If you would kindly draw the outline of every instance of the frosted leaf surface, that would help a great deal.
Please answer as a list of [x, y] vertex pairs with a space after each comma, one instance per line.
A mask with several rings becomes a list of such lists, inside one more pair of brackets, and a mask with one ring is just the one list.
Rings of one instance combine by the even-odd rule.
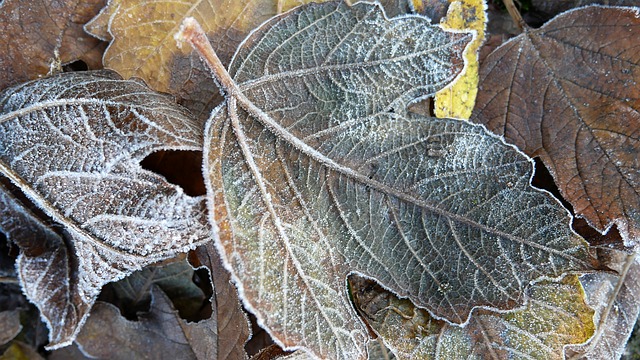
[[[45, 322], [51, 330], [49, 336], [50, 342], [49, 346], [54, 346], [60, 342], [65, 340], [76, 331], [76, 326], [88, 313], [91, 306], [78, 296], [77, 285], [70, 280], [70, 258], [62, 237], [51, 227], [37, 217], [15, 197], [11, 193], [9, 189], [0, 183], [0, 231], [6, 235], [9, 240], [20, 248], [20, 254], [17, 260], [17, 271], [21, 285], [25, 294], [30, 300], [35, 302], [41, 311], [41, 315]], [[65, 326], [52, 327], [51, 324], [65, 324]]]
[[[64, 271], [50, 281], [71, 281], [72, 296], [91, 307], [103, 284], [117, 280], [151, 263], [171, 257], [194, 247], [208, 239], [204, 198], [186, 196], [181, 188], [167, 182], [163, 177], [142, 169], [139, 163], [149, 153], [159, 150], [199, 150], [201, 145], [201, 132], [185, 111], [178, 107], [167, 97], [154, 93], [139, 82], [119, 80], [111, 73], [69, 73], [23, 84], [0, 93], [0, 169], [30, 200], [64, 228], [71, 238], [74, 267], [67, 270], [71, 280], [62, 277]], [[52, 348], [66, 345], [73, 340], [86, 315], [82, 315], [72, 323], [62, 321], [51, 323], [53, 335], [64, 329], [66, 336], [51, 341]], [[47, 300], [48, 292], [27, 295], [45, 315], [49, 310]]]
[[212, 62], [212, 66], [228, 100], [214, 111], [205, 131], [205, 166], [210, 212], [222, 231], [218, 245], [239, 286], [244, 301], [279, 343], [288, 348], [302, 348], [322, 358], [356, 359], [366, 357], [367, 331], [352, 307], [346, 292], [346, 276], [353, 271], [376, 279], [397, 294], [430, 311], [436, 317], [454, 323], [465, 323], [474, 306], [509, 309], [525, 302], [525, 290], [533, 280], [594, 268], [584, 241], [570, 231], [568, 214], [555, 200], [529, 186], [532, 168], [530, 160], [480, 127], [459, 121], [412, 116], [404, 110], [409, 101], [435, 92], [453, 80], [463, 67], [461, 53], [470, 35], [444, 32], [420, 17], [404, 17], [387, 20], [379, 7], [362, 3], [352, 6], [333, 3], [306, 6], [271, 20], [245, 40], [232, 61], [228, 75]]

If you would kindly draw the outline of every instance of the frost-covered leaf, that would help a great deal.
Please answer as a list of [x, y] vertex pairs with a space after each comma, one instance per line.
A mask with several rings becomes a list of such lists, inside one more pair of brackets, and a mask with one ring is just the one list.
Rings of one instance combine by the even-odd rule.
[[155, 90], [176, 94], [182, 99], [182, 103], [206, 119], [210, 110], [220, 101], [217, 89], [209, 73], [189, 47], [180, 50], [176, 43], [171, 40], [184, 19], [191, 16], [196, 18], [202, 25], [220, 57], [227, 64], [238, 45], [247, 34], [260, 24], [274, 16], [311, 0], [180, 0], [110, 0], [101, 13], [86, 26], [87, 30], [99, 38], [110, 41], [110, 45], [104, 55], [104, 66], [117, 72], [126, 78], [135, 77], [141, 78]]
[[611, 258], [606, 264], [617, 270], [619, 274], [599, 273], [585, 275], [580, 279], [585, 288], [590, 306], [596, 310], [597, 331], [587, 344], [580, 346], [571, 347], [567, 359], [587, 359], [591, 360], [608, 359], [619, 359], [624, 352], [626, 344], [637, 320], [640, 312], [640, 257], [636, 254], [632, 255], [611, 251]]
[[[71, 342], [86, 317], [86, 312], [105, 283], [115, 281], [147, 265], [185, 251], [207, 240], [209, 231], [206, 221], [204, 198], [186, 196], [180, 188], [167, 182], [160, 176], [142, 169], [138, 163], [149, 153], [159, 150], [198, 150], [201, 145], [201, 131], [186, 112], [165, 96], [154, 93], [139, 82], [119, 80], [109, 73], [66, 73], [14, 87], [0, 94], [0, 169], [30, 200], [63, 228], [69, 237], [70, 248], [51, 246], [51, 255], [36, 254], [35, 263], [19, 270], [26, 274], [32, 270], [39, 272], [22, 275], [25, 291], [46, 318], [49, 312], [60, 311], [59, 321], [51, 322], [51, 349]], [[66, 298], [74, 298], [73, 305], [84, 304], [82, 310], [70, 313], [64, 310], [65, 303], [53, 305], [48, 300], [57, 293], [30, 280], [44, 278], [51, 288], [69, 282]], [[51, 261], [55, 262], [57, 269], [48, 267]]]
[[39, 1], [5, 0], [0, 2], [0, 62], [0, 90], [17, 83], [43, 76], [65, 64], [81, 59], [92, 69], [100, 68], [100, 61], [104, 48], [99, 41], [84, 32], [83, 24], [92, 18], [104, 4], [105, 0], [45, 0]]
[[475, 311], [466, 327], [459, 327], [431, 317], [427, 311], [417, 308], [408, 300], [398, 298], [372, 281], [357, 277], [349, 278], [356, 306], [367, 322], [399, 359], [440, 359], [444, 360], [481, 359], [564, 359], [564, 347], [569, 344], [583, 343], [594, 333], [593, 310], [587, 305], [582, 287], [577, 276], [568, 276], [561, 282], [543, 282], [533, 285], [529, 290], [529, 302], [525, 308], [502, 314], [484, 310]]
[[529, 30], [498, 48], [483, 63], [480, 74], [481, 85], [476, 109], [471, 120], [483, 124], [516, 145], [530, 156], [539, 156], [554, 178], [563, 197], [573, 206], [576, 215], [583, 217], [597, 230], [605, 233], [615, 222], [626, 245], [630, 246], [640, 241], [640, 42], [640, 8], [606, 7], [591, 6], [563, 13], [537, 30]]
[[248, 319], [241, 306], [237, 291], [231, 280], [229, 272], [224, 268], [219, 255], [212, 242], [208, 242], [194, 250], [201, 266], [205, 266], [210, 272], [214, 293], [211, 299], [212, 313], [211, 317], [216, 319], [217, 329], [217, 359], [234, 360], [240, 360], [248, 358], [245, 349], [245, 345], [251, 335]]
[[594, 265], [587, 251], [585, 242], [570, 231], [568, 214], [554, 199], [530, 187], [531, 160], [478, 126], [453, 120], [440, 120], [406, 114], [406, 105], [416, 98], [434, 93], [453, 79], [462, 69], [461, 51], [470, 38], [467, 34], [444, 32], [421, 17], [411, 16], [387, 20], [378, 6], [361, 3], [352, 6], [332, 3], [304, 6], [262, 25], [240, 47], [227, 73], [192, 20], [186, 23], [182, 34], [200, 49], [227, 95], [227, 101], [213, 113], [206, 130], [204, 157], [210, 214], [220, 227], [219, 247], [247, 306], [280, 344], [289, 349], [302, 347], [320, 357], [352, 359], [364, 357], [368, 334], [350, 304], [345, 285], [347, 274], [355, 272], [378, 279], [383, 285], [452, 323], [466, 323], [472, 308], [479, 306], [508, 309], [523, 303], [527, 286], [541, 277], [558, 277], [566, 272], [592, 269]]
[[122, 360], [151, 358], [161, 360], [191, 359], [204, 360], [216, 359], [216, 343], [217, 333], [215, 320], [209, 319], [195, 323], [191, 323], [181, 319], [167, 295], [154, 285], [152, 291], [152, 302], [150, 311], [140, 315], [138, 321], [130, 321], [121, 316], [117, 308], [110, 304], [99, 301], [94, 307], [90, 316], [76, 341], [83, 352], [91, 358]]
[[88, 313], [91, 305], [80, 296], [77, 279], [72, 279], [71, 264], [72, 259], [69, 255], [67, 247], [61, 235], [55, 232], [52, 226], [41, 220], [19, 201], [4, 185], [0, 184], [0, 230], [7, 236], [8, 240], [17, 245], [21, 251], [17, 261], [17, 271], [24, 294], [37, 305], [45, 322], [50, 330], [49, 338], [52, 346], [65, 341], [77, 331], [76, 327]]

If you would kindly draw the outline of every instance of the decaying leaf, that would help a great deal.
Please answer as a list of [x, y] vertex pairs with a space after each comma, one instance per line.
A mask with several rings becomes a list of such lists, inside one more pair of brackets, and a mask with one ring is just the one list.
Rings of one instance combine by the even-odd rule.
[[112, 293], [108, 300], [118, 306], [123, 314], [129, 318], [135, 316], [137, 312], [146, 311], [151, 301], [151, 286], [157, 286], [170, 298], [172, 303], [183, 318], [190, 319], [197, 318], [203, 303], [209, 303], [204, 293], [193, 281], [194, 270], [187, 261], [182, 260], [164, 264], [150, 265], [141, 270], [134, 273], [119, 281], [105, 286], [101, 295], [101, 300], [105, 299], [105, 289], [110, 289]]
[[[145, 266], [188, 250], [210, 238], [203, 197], [187, 197], [180, 188], [167, 182], [160, 176], [142, 169], [138, 163], [149, 153], [159, 150], [198, 150], [201, 146], [201, 131], [186, 112], [165, 96], [154, 93], [137, 81], [122, 81], [110, 73], [67, 73], [13, 87], [0, 94], [0, 172], [7, 177], [38, 207], [62, 227], [69, 238], [65, 246], [52, 246], [33, 254], [25, 250], [23, 259], [33, 262], [19, 268], [27, 296], [38, 306], [45, 318], [56, 312], [49, 324], [51, 328], [50, 348], [60, 347], [72, 341], [87, 315], [87, 311], [105, 283], [115, 281]], [[50, 286], [38, 285], [41, 279]], [[60, 301], [54, 298], [61, 292]]]
[[345, 285], [347, 274], [355, 272], [378, 279], [386, 287], [430, 311], [434, 316], [455, 323], [467, 323], [472, 308], [481, 306], [508, 310], [524, 302], [527, 286], [541, 277], [560, 277], [566, 272], [592, 269], [595, 264], [586, 250], [586, 243], [568, 229], [568, 214], [555, 200], [529, 186], [532, 168], [530, 160], [480, 127], [459, 121], [434, 119], [406, 114], [406, 105], [414, 99], [432, 94], [449, 83], [462, 70], [461, 52], [470, 35], [445, 32], [418, 15], [387, 20], [378, 6], [360, 3], [351, 7], [340, 2], [303, 6], [264, 24], [242, 44], [227, 73], [192, 18], [185, 23], [182, 36], [193, 43], [210, 65], [228, 99], [212, 115], [205, 132], [205, 167], [210, 214], [221, 230], [218, 245], [247, 305], [280, 345], [288, 349], [303, 348], [321, 357], [351, 359], [364, 357], [368, 334], [349, 303]]
[[584, 275], [580, 281], [584, 284], [588, 299], [589, 305], [596, 310], [596, 316], [597, 330], [592, 338], [584, 345], [571, 347], [568, 353], [567, 359], [597, 360], [602, 359], [619, 359], [623, 353], [628, 339], [631, 334], [640, 312], [640, 257], [636, 254], [629, 255], [611, 250], [612, 255], [608, 265], [617, 270], [620, 274], [598, 273]]
[[104, 48], [99, 41], [84, 32], [82, 25], [96, 15], [104, 4], [105, 0], [67, 0], [37, 1], [5, 0], [0, 2], [0, 62], [0, 90], [14, 84], [46, 75], [52, 71], [59, 70], [60, 66], [81, 59], [92, 69], [100, 68], [101, 55]]
[[44, 358], [38, 353], [36, 349], [29, 345], [19, 341], [14, 341], [6, 350], [1, 356], [0, 354], [0, 360], [21, 360], [25, 359], [32, 360], [44, 360]]
[[19, 310], [8, 310], [0, 312], [0, 347], [12, 340], [22, 329], [20, 322], [19, 314]]
[[219, 102], [218, 91], [210, 75], [189, 47], [180, 50], [172, 39], [184, 18], [191, 16], [196, 18], [202, 25], [220, 57], [227, 64], [238, 45], [250, 31], [276, 14], [286, 11], [310, 0], [196, 0], [176, 1], [154, 0], [110, 0], [100, 14], [87, 25], [87, 30], [99, 38], [111, 41], [103, 59], [105, 68], [113, 69], [126, 78], [135, 77], [141, 78], [155, 90], [175, 94], [197, 115], [206, 119], [210, 110]]
[[471, 121], [485, 124], [491, 130], [501, 135], [531, 156], [539, 156], [554, 177], [563, 197], [573, 205], [576, 215], [583, 217], [600, 232], [605, 232], [612, 224], [616, 224], [626, 245], [633, 245], [640, 240], [640, 84], [640, 17], [638, 8], [606, 7], [586, 7], [562, 14], [536, 30], [530, 30], [501, 46], [486, 59], [481, 70], [478, 104]]
[[205, 266], [210, 272], [214, 290], [214, 293], [211, 299], [213, 313], [211, 316], [217, 322], [217, 359], [238, 360], [247, 359], [247, 354], [244, 348], [245, 344], [251, 335], [248, 319], [241, 306], [238, 296], [237, 290], [231, 281], [230, 275], [226, 269], [224, 268], [219, 255], [212, 242], [208, 242], [196, 248], [195, 252], [201, 266]]
[[478, 89], [478, 57], [479, 49], [485, 39], [485, 31], [487, 20], [486, 7], [486, 0], [466, 0], [458, 1], [450, 0], [447, 16], [441, 22], [444, 29], [463, 31], [462, 30], [475, 30], [474, 39], [465, 50], [464, 55], [466, 66], [458, 79], [449, 86], [437, 92], [435, 98], [435, 116], [443, 118], [469, 119], [473, 110]]
[[372, 328], [394, 352], [398, 359], [509, 359], [513, 358], [532, 359], [564, 359], [564, 349], [566, 345], [584, 343], [594, 333], [593, 310], [586, 304], [584, 293], [577, 276], [568, 276], [561, 283], [549, 282], [542, 282], [530, 287], [530, 300], [525, 308], [502, 314], [483, 310], [475, 311], [467, 327], [459, 327], [432, 318], [425, 310], [417, 308], [408, 300], [399, 299], [370, 280], [356, 277], [349, 280], [352, 288], [358, 289], [354, 294], [354, 302]]
[[190, 323], [180, 318], [177, 311], [173, 307], [169, 298], [157, 287], [153, 285], [151, 308], [149, 312], [140, 315], [138, 321], [130, 321], [121, 316], [117, 308], [110, 304], [102, 302], [96, 303], [88, 320], [76, 341], [83, 352], [92, 358], [112, 359], [116, 360], [143, 359], [149, 358], [170, 360], [183, 359], [196, 359], [201, 360], [216, 359], [216, 348], [217, 326], [215, 320], [208, 319], [197, 323]]

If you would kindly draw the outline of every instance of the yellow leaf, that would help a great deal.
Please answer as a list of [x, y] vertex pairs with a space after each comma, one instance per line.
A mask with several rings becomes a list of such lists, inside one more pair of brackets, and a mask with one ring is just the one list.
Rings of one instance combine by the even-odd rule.
[[435, 102], [435, 113], [437, 117], [447, 118], [469, 119], [475, 103], [478, 85], [478, 51], [485, 39], [485, 29], [487, 18], [485, 0], [449, 0], [451, 3], [446, 17], [441, 22], [442, 28], [456, 31], [475, 30], [476, 34], [473, 40], [466, 48], [464, 54], [466, 66], [456, 81], [446, 88], [436, 93]]

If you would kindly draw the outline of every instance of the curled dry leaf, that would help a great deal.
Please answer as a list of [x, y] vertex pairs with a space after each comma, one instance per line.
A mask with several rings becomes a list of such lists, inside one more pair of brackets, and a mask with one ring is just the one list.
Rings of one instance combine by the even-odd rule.
[[71, 0], [37, 1], [5, 0], [0, 2], [0, 67], [0, 90], [14, 84], [46, 75], [52, 71], [59, 70], [60, 66], [81, 59], [92, 69], [99, 68], [104, 47], [99, 41], [84, 32], [82, 25], [97, 14], [104, 4], [105, 0]]
[[503, 45], [490, 55], [482, 65], [478, 103], [471, 120], [483, 124], [496, 133], [501, 135], [531, 156], [539, 156], [554, 178], [564, 198], [571, 203], [577, 215], [584, 218], [600, 232], [605, 232], [612, 224], [616, 224], [626, 245], [633, 245], [640, 240], [640, 47], [637, 40], [640, 36], [640, 8], [587, 7], [562, 14], [536, 30], [529, 30]]
[[195, 0], [177, 1], [155, 0], [110, 0], [105, 8], [86, 27], [88, 31], [98, 37], [111, 42], [104, 55], [104, 66], [117, 72], [126, 78], [135, 77], [141, 78], [155, 90], [175, 94], [196, 114], [206, 119], [210, 111], [220, 100], [217, 89], [209, 73], [190, 48], [180, 49], [172, 39], [184, 19], [191, 16], [196, 18], [202, 25], [220, 57], [227, 64], [237, 46], [248, 33], [260, 24], [277, 14], [309, 1], [310, 0]]
[[[43, 252], [33, 254], [23, 248], [23, 257], [38, 264], [19, 267], [27, 297], [36, 304], [45, 318], [50, 317], [51, 336], [49, 348], [64, 346], [72, 341], [104, 283], [115, 281], [149, 264], [168, 258], [192, 248], [208, 239], [204, 199], [186, 196], [180, 188], [167, 182], [160, 176], [142, 169], [138, 163], [149, 153], [159, 150], [198, 150], [201, 146], [201, 131], [186, 112], [166, 97], [152, 92], [139, 82], [119, 80], [112, 73], [96, 73], [66, 73], [14, 87], [0, 94], [0, 171], [14, 183], [30, 200], [63, 228], [70, 239], [59, 246], [54, 244], [59, 238], [44, 243], [52, 245]], [[67, 288], [54, 290], [31, 279], [43, 279], [53, 287], [62, 283]], [[58, 291], [64, 292], [59, 301], [52, 298]]]
[[367, 322], [399, 359], [440, 359], [444, 360], [471, 359], [508, 359], [515, 358], [564, 360], [564, 346], [571, 344], [579, 344], [588, 340], [594, 332], [593, 310], [587, 305], [584, 292], [577, 276], [568, 276], [561, 282], [543, 282], [533, 285], [529, 290], [529, 301], [525, 308], [502, 314], [484, 310], [475, 311], [469, 323], [463, 328], [432, 318], [427, 311], [417, 308], [408, 300], [398, 298], [372, 281], [358, 277], [350, 278], [355, 304]]
[[121, 316], [118, 309], [113, 305], [102, 302], [96, 303], [86, 324], [78, 336], [76, 341], [83, 353], [92, 358], [123, 360], [152, 358], [162, 360], [190, 359], [197, 360], [217, 359], [216, 352], [217, 325], [215, 320], [209, 319], [194, 323], [187, 322], [180, 317], [172, 305], [170, 299], [158, 287], [152, 286], [152, 301], [150, 311], [140, 315], [138, 321], [130, 321]]
[[440, 120], [406, 114], [406, 105], [416, 98], [432, 94], [450, 82], [462, 70], [461, 52], [471, 37], [466, 34], [445, 32], [418, 15], [387, 20], [378, 6], [362, 3], [350, 7], [342, 3], [306, 5], [266, 23], [242, 43], [227, 73], [193, 20], [186, 22], [183, 34], [202, 52], [225, 92], [227, 101], [216, 110], [207, 124], [204, 157], [210, 214], [221, 228], [218, 245], [248, 307], [284, 348], [303, 348], [319, 357], [352, 359], [365, 357], [368, 334], [351, 306], [345, 287], [346, 275], [355, 272], [378, 279], [386, 287], [451, 323], [466, 323], [474, 306], [508, 309], [523, 303], [527, 286], [541, 277], [558, 277], [567, 272], [594, 269], [584, 241], [568, 229], [569, 214], [551, 197], [530, 187], [532, 165], [529, 159], [480, 127], [454, 120]]

